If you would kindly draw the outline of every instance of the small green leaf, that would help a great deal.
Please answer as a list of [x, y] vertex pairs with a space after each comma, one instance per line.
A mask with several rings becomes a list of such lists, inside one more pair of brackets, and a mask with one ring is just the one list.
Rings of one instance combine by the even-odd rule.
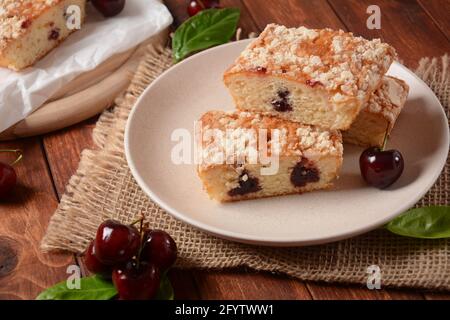
[[186, 21], [176, 30], [172, 42], [173, 53], [175, 62], [179, 62], [191, 54], [211, 47], [226, 43], [232, 38], [236, 31], [241, 11], [237, 8], [225, 8], [223, 9], [210, 9], [202, 11]]
[[80, 278], [80, 289], [68, 289], [66, 281], [61, 282], [39, 294], [36, 300], [109, 300], [116, 296], [117, 292], [113, 284], [109, 281], [96, 276]]
[[403, 236], [426, 239], [433, 239], [450, 238], [450, 206], [430, 206], [432, 207], [427, 207], [412, 209], [403, 214], [387, 224], [386, 228], [393, 233]]
[[[68, 289], [66, 281], [61, 282], [39, 294], [36, 300], [109, 300], [113, 298], [117, 295], [117, 291], [111, 281], [103, 279], [98, 276], [94, 276], [81, 279], [80, 289]], [[159, 300], [174, 300], [174, 292], [172, 286], [168, 277], [164, 275], [161, 280], [160, 287], [156, 299]]]
[[159, 291], [156, 297], [156, 300], [174, 300], [174, 293], [173, 288], [169, 279], [166, 275], [162, 277], [160, 285]]

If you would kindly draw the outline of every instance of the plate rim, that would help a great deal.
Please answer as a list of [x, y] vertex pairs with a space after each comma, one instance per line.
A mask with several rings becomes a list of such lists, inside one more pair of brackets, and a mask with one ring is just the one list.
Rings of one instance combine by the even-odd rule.
[[[430, 183], [413, 197], [403, 206], [386, 217], [357, 230], [349, 231], [326, 237], [310, 237], [309, 239], [301, 240], [290, 239], [282, 240], [274, 238], [244, 234], [237, 232], [224, 230], [198, 221], [183, 214], [161, 199], [148, 187], [144, 180], [139, 174], [132, 157], [130, 149], [130, 133], [135, 115], [145, 97], [152, 89], [158, 81], [174, 70], [189, 62], [193, 59], [228, 46], [232, 46], [238, 43], [250, 43], [253, 39], [244, 39], [211, 48], [194, 55], [171, 67], [158, 76], [142, 93], [135, 103], [128, 117], [125, 129], [124, 140], [124, 145], [126, 160], [132, 174], [139, 186], [150, 199], [175, 218], [195, 228], [214, 236], [224, 239], [247, 244], [282, 247], [301, 246], [306, 246], [324, 244], [346, 239], [354, 237], [371, 231], [385, 224], [412, 207], [416, 203], [426, 194], [438, 179], [446, 163], [446, 158], [442, 163], [439, 170], [437, 170]], [[394, 64], [402, 69], [424, 85], [435, 101], [440, 106], [441, 120], [447, 119], [443, 106], [435, 94], [428, 85], [413, 72], [405, 66], [394, 60]], [[446, 129], [445, 141], [448, 155], [450, 145], [450, 132]]]

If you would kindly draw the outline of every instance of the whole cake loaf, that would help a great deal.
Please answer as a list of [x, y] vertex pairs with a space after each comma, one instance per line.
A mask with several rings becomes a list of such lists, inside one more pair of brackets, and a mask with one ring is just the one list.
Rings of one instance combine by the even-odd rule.
[[[221, 202], [225, 202], [301, 193], [326, 188], [332, 185], [332, 181], [337, 178], [343, 161], [343, 153], [342, 138], [340, 132], [336, 130], [330, 131], [270, 116], [255, 113], [241, 112], [228, 113], [220, 111], [209, 111], [201, 117], [201, 139], [197, 139], [197, 148], [200, 152], [202, 160], [198, 166], [198, 173], [210, 197]], [[264, 161], [262, 154], [268, 157]]]
[[343, 130], [348, 129], [373, 92], [378, 88], [385, 74], [396, 56], [395, 49], [377, 39], [370, 41], [343, 31], [335, 31], [330, 29], [314, 30], [303, 27], [297, 28], [289, 28], [271, 23], [265, 29], [260, 36], [245, 49], [234, 63], [224, 74], [224, 81], [234, 99], [238, 110], [268, 113], [285, 119], [326, 128]]
[[409, 86], [402, 80], [389, 76], [385, 76], [379, 89], [374, 92], [366, 105], [359, 114], [349, 130], [342, 132], [344, 140], [344, 142], [358, 145], [366, 147], [373, 146], [381, 147], [384, 142], [385, 136], [390, 134], [404, 106], [408, 96], [409, 90]]
[[80, 9], [80, 23], [84, 22], [86, 0], [0, 0], [0, 66], [9, 68], [15, 70], [20, 70], [32, 65], [37, 61], [44, 56], [77, 29], [68, 27], [67, 21], [69, 18], [67, 11], [70, 5], [77, 5]]

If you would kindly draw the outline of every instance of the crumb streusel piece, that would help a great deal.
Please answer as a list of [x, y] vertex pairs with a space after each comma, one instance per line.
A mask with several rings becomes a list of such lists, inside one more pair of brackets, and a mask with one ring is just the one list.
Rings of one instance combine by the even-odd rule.
[[334, 179], [338, 176], [343, 160], [342, 138], [340, 132], [336, 130], [327, 131], [317, 127], [305, 125], [270, 116], [255, 113], [241, 112], [228, 113], [219, 111], [209, 111], [201, 117], [201, 137], [197, 141], [201, 162], [198, 166], [198, 173], [210, 197], [221, 202], [225, 202], [292, 194], [296, 194], [330, 187]]
[[370, 41], [343, 31], [335, 31], [330, 29], [314, 30], [303, 27], [297, 28], [288, 28], [270, 23], [259, 37], [246, 48], [232, 66], [225, 72], [224, 81], [233, 96], [238, 109], [244, 111], [266, 112], [286, 119], [333, 129], [348, 129], [355, 118], [372, 93], [379, 87], [381, 80], [396, 56], [395, 49], [377, 39]]
[[77, 29], [70, 30], [67, 25], [67, 19], [71, 18], [67, 14], [67, 8], [72, 5], [76, 5], [80, 8], [81, 18], [81, 23], [84, 21], [86, 0], [0, 0], [0, 66], [9, 68], [15, 70], [20, 70], [32, 65], [38, 60], [44, 56]]
[[379, 89], [374, 92], [366, 105], [360, 113], [352, 125], [349, 130], [343, 132], [344, 142], [360, 145], [365, 147], [374, 146], [382, 147], [386, 131], [388, 136], [394, 127], [395, 123], [403, 108], [407, 99], [409, 91], [409, 86], [402, 80], [389, 76], [385, 76]]

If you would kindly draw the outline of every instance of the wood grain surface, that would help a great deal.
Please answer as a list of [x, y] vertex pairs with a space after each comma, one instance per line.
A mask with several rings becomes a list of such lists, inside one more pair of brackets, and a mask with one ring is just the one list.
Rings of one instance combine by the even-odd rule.
[[[67, 254], [57, 255], [44, 255], [37, 249], [48, 221], [72, 174], [76, 171], [82, 150], [93, 146], [91, 135], [96, 119], [94, 118], [67, 129], [36, 138], [25, 139], [7, 144], [0, 143], [0, 147], [21, 148], [25, 150], [25, 160], [17, 167], [20, 183], [16, 197], [9, 202], [0, 204], [0, 299], [33, 299], [39, 291], [65, 278], [66, 266], [75, 262], [82, 264], [82, 259]], [[240, 7], [242, 35], [246, 37], [249, 33], [261, 31], [267, 23], [275, 22], [291, 26], [305, 25], [309, 27], [329, 27], [349, 30], [369, 38], [380, 37], [394, 45], [407, 66], [414, 69], [419, 59], [424, 56], [438, 56], [450, 52], [448, 8], [449, 0], [313, 0], [222, 0], [222, 6]], [[372, 291], [362, 286], [354, 286], [304, 282], [284, 276], [267, 273], [257, 273], [242, 268], [224, 271], [174, 270], [170, 274], [178, 299], [381, 299], [385, 300], [400, 299], [450, 299], [450, 293], [430, 293], [414, 290], [395, 290], [385, 289]], [[382, 30], [370, 30], [366, 29], [367, 7], [371, 4], [380, 5], [382, 16]], [[187, 18], [186, 9], [187, 0], [165, 0], [175, 19], [175, 27]], [[7, 161], [6, 156], [0, 154], [0, 161]]]

